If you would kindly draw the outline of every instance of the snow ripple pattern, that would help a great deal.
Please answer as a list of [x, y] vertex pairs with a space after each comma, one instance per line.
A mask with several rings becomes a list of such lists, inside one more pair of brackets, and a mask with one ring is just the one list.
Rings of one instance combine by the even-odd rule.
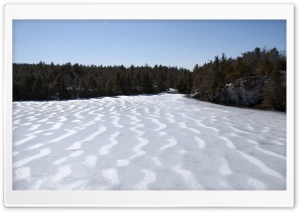
[[12, 177], [14, 190], [107, 190], [201, 190], [205, 189], [218, 190], [286, 190], [286, 115], [282, 113], [237, 108], [218, 105], [187, 98], [180, 94], [149, 95], [108, 97], [81, 100], [36, 102], [32, 101], [22, 102], [13, 102], [13, 138]]

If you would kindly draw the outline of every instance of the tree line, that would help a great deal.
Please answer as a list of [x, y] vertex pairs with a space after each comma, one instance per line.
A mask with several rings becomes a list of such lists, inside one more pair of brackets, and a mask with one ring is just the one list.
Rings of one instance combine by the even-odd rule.
[[227, 58], [225, 54], [222, 54], [221, 58], [217, 56], [212, 60], [200, 66], [196, 64], [192, 72], [185, 72], [178, 85], [178, 89], [180, 93], [186, 93], [188, 94], [198, 92], [201, 100], [218, 103], [218, 98], [222, 93], [226, 84], [233, 82], [238, 79], [261, 78], [267, 79], [267, 83], [263, 87], [260, 99], [253, 107], [265, 109], [274, 109], [282, 111], [286, 111], [286, 57], [285, 52], [279, 52], [276, 48], [268, 49], [265, 48], [261, 49], [257, 47], [253, 51], [249, 51], [241, 54], [241, 56], [235, 59], [231, 58]]
[[145, 66], [134, 66], [126, 67], [122, 65], [118, 66], [96, 66], [94, 65], [88, 66], [75, 63], [75, 64], [68, 63], [61, 65], [52, 63], [48, 64], [41, 62], [37, 64], [13, 64], [13, 101], [28, 100], [62, 100], [82, 98], [90, 98], [104, 96], [147, 94], [154, 94], [163, 92], [168, 88], [173, 88], [177, 86], [178, 82], [189, 70], [182, 68], [168, 66], [156, 65], [152, 67], [146, 64]]
[[192, 72], [187, 69], [168, 66], [156, 65], [152, 67], [146, 64], [145, 66], [134, 66], [126, 67], [122, 65], [118, 66], [97, 66], [93, 65], [89, 66], [83, 65], [77, 63], [73, 64], [69, 63], [63, 64], [46, 64], [43, 62], [36, 64], [13, 64], [13, 101], [28, 100], [43, 100], [89, 98], [104, 96], [130, 95], [143, 94], [154, 94], [166, 91], [169, 88], [177, 88], [179, 93], [190, 94], [195, 92], [199, 92], [201, 100], [218, 103], [218, 99], [227, 84], [239, 79], [255, 77], [260, 78], [264, 77], [268, 79], [266, 85], [264, 85], [260, 100], [252, 107], [274, 109], [284, 111], [286, 110], [286, 57], [285, 52], [280, 52], [276, 48], [268, 49], [265, 48], [261, 49], [258, 47], [251, 51], [245, 52], [235, 59], [228, 58], [223, 53], [221, 57], [217, 56], [212, 60], [200, 66], [196, 64]]

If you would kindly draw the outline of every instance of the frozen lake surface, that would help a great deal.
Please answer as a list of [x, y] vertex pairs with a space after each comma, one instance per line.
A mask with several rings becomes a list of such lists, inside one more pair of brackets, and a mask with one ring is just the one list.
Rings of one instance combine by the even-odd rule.
[[13, 102], [13, 189], [19, 190], [174, 190], [286, 190], [286, 113], [228, 107], [190, 99], [178, 94], [163, 94], [150, 96], [124, 96], [82, 100], [38, 102]]

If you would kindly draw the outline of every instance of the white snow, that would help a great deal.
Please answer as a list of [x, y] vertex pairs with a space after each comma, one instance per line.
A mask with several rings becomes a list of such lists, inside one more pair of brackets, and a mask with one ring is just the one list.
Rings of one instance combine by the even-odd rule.
[[199, 183], [198, 184], [194, 178], [194, 176], [191, 171], [190, 171], [183, 169], [178, 165], [172, 168], [172, 169], [180, 175], [182, 176], [185, 182], [189, 187], [193, 189], [202, 190], [203, 188]]
[[102, 172], [103, 177], [109, 180], [111, 184], [113, 184], [114, 185], [119, 183], [118, 173], [116, 169], [112, 168], [104, 170]]
[[86, 100], [53, 101], [45, 102], [13, 102], [13, 190], [93, 190], [101, 189], [118, 190], [286, 190], [286, 113], [222, 106], [187, 98], [179, 94], [161, 94], [159, 95], [125, 96], [98, 98]]
[[31, 175], [30, 171], [30, 167], [22, 167], [15, 170], [15, 176], [14, 181], [20, 181], [18, 180], [28, 179]]
[[164, 150], [174, 146], [178, 143], [177, 142], [173, 137], [167, 140], [169, 143], [160, 148], [160, 150]]
[[148, 184], [152, 183], [156, 181], [156, 176], [155, 172], [152, 172], [154, 171], [143, 169], [145, 170], [141, 170], [144, 172], [145, 176], [143, 180], [136, 185], [135, 185], [134, 189], [137, 190], [147, 190], [148, 188]]

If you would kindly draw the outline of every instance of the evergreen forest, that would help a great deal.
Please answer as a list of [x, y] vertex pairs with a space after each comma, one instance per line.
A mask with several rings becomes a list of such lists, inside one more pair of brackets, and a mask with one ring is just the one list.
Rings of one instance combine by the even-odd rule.
[[154, 94], [163, 92], [168, 88], [176, 87], [179, 81], [189, 70], [175, 67], [157, 66], [151, 67], [146, 64], [145, 66], [131, 66], [127, 68], [122, 65], [118, 66], [97, 66], [93, 65], [89, 66], [67, 63], [62, 65], [46, 64], [42, 62], [38, 64], [13, 64], [13, 101], [28, 100], [62, 100], [82, 98], [91, 98], [103, 96], [131, 95], [144, 94]]
[[134, 66], [126, 67], [122, 65], [118, 66], [102, 66], [74, 64], [68, 63], [60, 65], [52, 63], [48, 64], [41, 62], [37, 64], [13, 63], [13, 101], [40, 100], [63, 100], [83, 98], [90, 98], [106, 96], [150, 94], [155, 94], [164, 92], [169, 88], [176, 88], [179, 93], [190, 94], [197, 92], [200, 100], [224, 104], [229, 102], [220, 102], [219, 98], [227, 84], [234, 82], [239, 79], [263, 78], [266, 79], [258, 100], [252, 107], [267, 109], [273, 109], [282, 111], [286, 111], [286, 57], [285, 52], [280, 52], [276, 48], [268, 49], [255, 48], [254, 50], [243, 53], [238, 58], [227, 58], [225, 54], [220, 57], [217, 56], [203, 65], [196, 64], [191, 72], [189, 69], [160, 65], [156, 65], [152, 67], [146, 64], [145, 66]]

